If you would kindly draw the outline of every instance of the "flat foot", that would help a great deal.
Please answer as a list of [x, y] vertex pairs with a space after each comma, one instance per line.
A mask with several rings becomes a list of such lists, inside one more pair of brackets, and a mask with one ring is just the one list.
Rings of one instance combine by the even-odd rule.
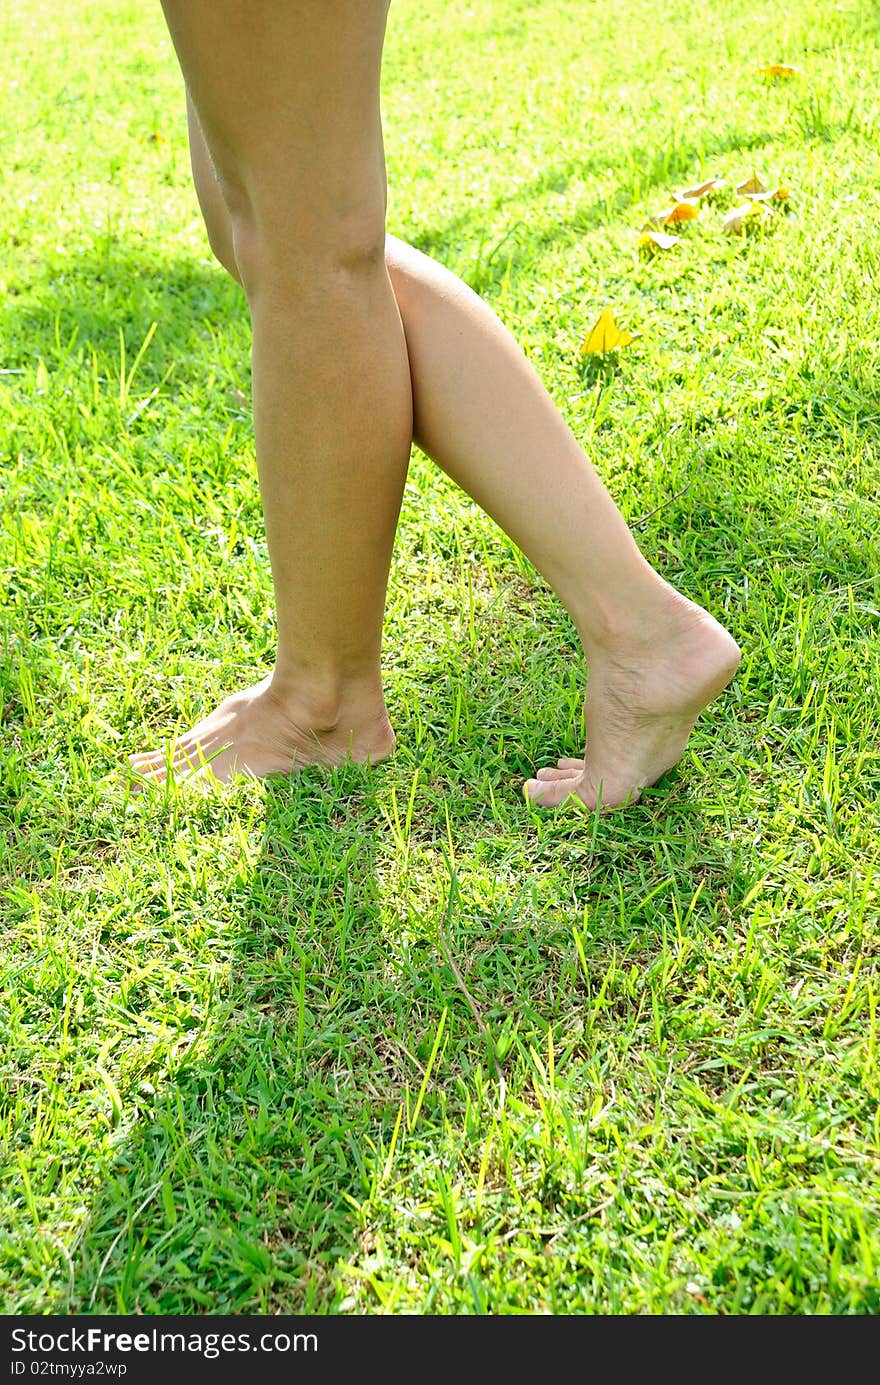
[[133, 786], [160, 785], [170, 780], [202, 787], [229, 783], [236, 775], [262, 779], [271, 774], [288, 775], [309, 765], [333, 766], [348, 762], [375, 763], [391, 755], [396, 740], [383, 703], [363, 700], [356, 710], [339, 716], [331, 727], [316, 720], [296, 698], [280, 696], [273, 687], [271, 677], [253, 687], [226, 698], [216, 710], [167, 747], [132, 755], [129, 759]]

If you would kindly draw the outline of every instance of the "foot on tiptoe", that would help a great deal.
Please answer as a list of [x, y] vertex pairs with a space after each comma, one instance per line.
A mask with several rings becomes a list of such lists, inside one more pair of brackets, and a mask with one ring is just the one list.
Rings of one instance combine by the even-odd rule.
[[555, 767], [543, 768], [523, 786], [528, 801], [543, 807], [555, 807], [574, 797], [590, 808], [614, 809], [636, 801], [644, 787], [652, 784], [681, 758], [692, 729], [701, 712], [732, 680], [740, 660], [740, 651], [734, 639], [712, 616], [683, 597], [675, 596], [648, 639], [630, 640], [592, 651], [584, 710], [587, 749], [583, 758], [561, 758]]

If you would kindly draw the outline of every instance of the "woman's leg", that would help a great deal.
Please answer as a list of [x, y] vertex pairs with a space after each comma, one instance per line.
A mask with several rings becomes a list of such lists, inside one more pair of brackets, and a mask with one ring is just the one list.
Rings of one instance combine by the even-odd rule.
[[[530, 798], [553, 807], [574, 792], [592, 808], [600, 798], [606, 807], [625, 802], [679, 759], [698, 713], [731, 680], [740, 656], [734, 641], [710, 616], [675, 592], [643, 559], [627, 526], [522, 352], [486, 304], [459, 280], [428, 257], [392, 237], [386, 237], [386, 259], [406, 334], [413, 389], [415, 435], [421, 447], [501, 524], [554, 586], [576, 623], [591, 668], [585, 707], [587, 755], [542, 771], [526, 786]], [[194, 175], [213, 250], [233, 275], [238, 275], [229, 224], [196, 124], [190, 123]]]
[[697, 716], [731, 680], [741, 657], [735, 641], [710, 615], [672, 589], [643, 558], [627, 525], [524, 354], [484, 301], [442, 266], [411, 247], [388, 236], [385, 255], [404, 325], [411, 371], [416, 439], [421, 447], [503, 527], [556, 590], [577, 627], [590, 669], [585, 704], [586, 756], [562, 760], [524, 785], [530, 801], [554, 807], [575, 793], [588, 806], [616, 807], [630, 801], [680, 759]]
[[[213, 165], [252, 319], [255, 436], [278, 619], [278, 655], [274, 674], [255, 688], [233, 696], [175, 746], [174, 769], [185, 775], [207, 758], [221, 780], [237, 769], [262, 774], [313, 761], [379, 758], [394, 746], [382, 692], [379, 661], [386, 582], [412, 437], [410, 377], [403, 331], [384, 261], [385, 172], [379, 105], [379, 76], [388, 0], [162, 0], [165, 13]], [[166, 773], [164, 751], [133, 757], [136, 770], [159, 779]]]

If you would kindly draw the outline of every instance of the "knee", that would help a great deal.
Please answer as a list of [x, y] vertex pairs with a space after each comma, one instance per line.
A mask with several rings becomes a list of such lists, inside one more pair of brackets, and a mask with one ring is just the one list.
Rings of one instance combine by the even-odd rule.
[[229, 246], [219, 244], [213, 249], [224, 264], [230, 256], [249, 298], [264, 290], [283, 293], [289, 290], [300, 296], [313, 286], [325, 291], [329, 285], [350, 286], [371, 277], [385, 265], [385, 195], [341, 198], [312, 197], [303, 189], [295, 197], [274, 199], [270, 205], [261, 205], [250, 199], [230, 199], [229, 206], [231, 234]]

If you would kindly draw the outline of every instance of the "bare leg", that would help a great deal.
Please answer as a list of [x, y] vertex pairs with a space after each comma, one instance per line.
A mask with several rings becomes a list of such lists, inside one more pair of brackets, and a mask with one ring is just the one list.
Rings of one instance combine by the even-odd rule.
[[554, 807], [573, 794], [593, 809], [599, 801], [608, 809], [633, 800], [681, 757], [698, 714], [731, 680], [740, 658], [736, 642], [710, 615], [672, 589], [643, 558], [627, 525], [520, 348], [484, 302], [452, 274], [411, 247], [388, 236], [385, 253], [405, 329], [412, 378], [416, 437], [421, 447], [490, 514], [519, 545], [556, 590], [576, 624], [590, 668], [585, 704], [586, 756], [562, 760], [525, 784], [529, 800]]
[[[385, 171], [379, 108], [379, 76], [388, 0], [248, 0], [163, 0], [165, 13], [217, 175], [219, 192], [252, 318], [255, 435], [278, 618], [278, 652], [275, 673], [258, 686], [229, 699], [174, 747], [174, 771], [187, 776], [207, 758], [220, 780], [237, 770], [261, 775], [314, 761], [380, 758], [393, 748], [378, 665], [388, 569], [412, 438], [411, 391], [404, 336], [384, 260]], [[165, 777], [165, 752], [134, 756], [133, 768], [154, 778]]]
[[[591, 670], [585, 704], [587, 754], [542, 771], [525, 786], [531, 800], [553, 807], [574, 793], [589, 806], [613, 807], [633, 799], [680, 757], [699, 712], [730, 680], [740, 659], [736, 643], [710, 615], [675, 592], [643, 559], [627, 525], [522, 352], [485, 303], [454, 276], [423, 254], [389, 236], [386, 240], [386, 260], [405, 329], [413, 388], [415, 435], [421, 447], [501, 524], [554, 586], [576, 623]], [[196, 126], [191, 129], [194, 174], [213, 249], [232, 274], [239, 274], [228, 228]]]

